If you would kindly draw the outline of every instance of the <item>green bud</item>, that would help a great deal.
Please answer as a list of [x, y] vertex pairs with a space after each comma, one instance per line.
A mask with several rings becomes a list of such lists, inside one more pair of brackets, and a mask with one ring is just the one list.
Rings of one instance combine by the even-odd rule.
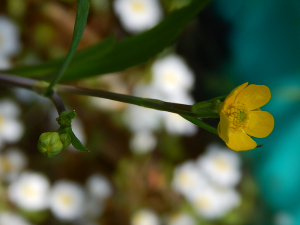
[[71, 124], [72, 119], [68, 116], [68, 112], [66, 111], [62, 111], [64, 112], [61, 112], [59, 117], [56, 119], [59, 125], [64, 127], [68, 127], [72, 125]]
[[39, 140], [37, 146], [38, 150], [43, 154], [49, 157], [52, 157], [57, 154], [63, 149], [63, 145], [60, 139], [59, 133], [55, 132], [45, 132], [47, 133], [42, 133], [39, 138]]
[[71, 119], [74, 119], [77, 115], [77, 114], [74, 109], [73, 111], [69, 112], [68, 115]]
[[72, 118], [73, 120], [76, 116], [78, 114], [74, 111], [69, 112], [65, 111], [61, 112], [59, 117], [55, 120], [57, 120], [59, 125], [63, 127], [69, 127], [71, 126]]
[[71, 139], [69, 135], [66, 133], [61, 133], [59, 136], [61, 141], [63, 145], [63, 149], [67, 148], [71, 143]]

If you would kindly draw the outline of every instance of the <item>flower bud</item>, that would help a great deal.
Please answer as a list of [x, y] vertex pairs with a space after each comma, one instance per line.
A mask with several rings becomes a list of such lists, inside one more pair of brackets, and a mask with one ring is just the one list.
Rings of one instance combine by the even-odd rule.
[[42, 133], [39, 138], [39, 140], [37, 146], [38, 150], [43, 154], [49, 157], [52, 157], [57, 154], [63, 149], [63, 145], [60, 139], [60, 137], [58, 133], [56, 132], [45, 132], [47, 133]]
[[63, 145], [63, 149], [67, 148], [71, 143], [71, 139], [69, 135], [66, 133], [61, 133], [59, 136], [61, 141]]
[[78, 114], [74, 111], [69, 112], [65, 111], [63, 111], [63, 113], [62, 111], [57, 119], [56, 119], [59, 125], [63, 127], [69, 127], [71, 126], [72, 118], [73, 120], [76, 116]]

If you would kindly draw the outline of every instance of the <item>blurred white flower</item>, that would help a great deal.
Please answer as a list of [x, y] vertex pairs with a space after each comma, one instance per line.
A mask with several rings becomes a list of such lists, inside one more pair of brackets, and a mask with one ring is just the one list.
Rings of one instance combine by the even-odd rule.
[[184, 60], [181, 57], [174, 54], [171, 54], [163, 58], [156, 60], [153, 64], [151, 69], [153, 77], [152, 78], [152, 86], [159, 92], [163, 95], [177, 95], [178, 92], [186, 92], [191, 90], [193, 86], [194, 82], [194, 75], [190, 68], [186, 64]]
[[152, 210], [148, 209], [142, 209], [133, 214], [133, 215], [131, 219], [131, 225], [159, 225], [160, 223], [157, 215]]
[[50, 195], [50, 208], [55, 217], [59, 219], [64, 221], [73, 220], [80, 218], [83, 214], [85, 209], [85, 196], [83, 188], [79, 184], [68, 181], [62, 180], [55, 183], [53, 187], [52, 191]]
[[[158, 129], [160, 125], [162, 117], [162, 112], [157, 110], [129, 104], [126, 109], [125, 113], [124, 114], [124, 120], [126, 124], [132, 132], [149, 131], [153, 131]], [[159, 96], [157, 96], [155, 91], [150, 87], [144, 84], [139, 83], [135, 87], [133, 91], [133, 95], [136, 96], [144, 98], [159, 98]]]
[[48, 201], [50, 184], [47, 178], [43, 175], [38, 173], [32, 172], [23, 172], [18, 179], [11, 184], [8, 189], [8, 195], [10, 200], [17, 205], [22, 208], [26, 210], [42, 210], [48, 207]]
[[241, 178], [240, 159], [237, 153], [228, 149], [217, 144], [212, 144], [208, 146], [206, 154], [203, 155], [198, 158], [197, 163], [199, 167], [207, 176], [211, 181], [220, 186], [225, 187], [233, 187], [239, 182]]
[[196, 222], [194, 218], [190, 215], [186, 213], [176, 213], [178, 214], [171, 215], [171, 218], [170, 216], [167, 224], [170, 225], [196, 225]]
[[163, 15], [161, 7], [159, 4], [159, 1], [155, 0], [115, 0], [113, 5], [116, 13], [119, 17], [121, 22], [125, 29], [132, 33], [136, 33], [147, 30], [155, 26], [161, 20]]
[[[123, 94], [129, 94], [128, 92], [128, 88], [125, 84], [123, 80], [121, 78], [121, 74], [115, 73], [114, 74], [110, 74], [106, 76], [101, 76], [101, 77], [94, 80], [94, 86], [95, 88], [98, 83], [97, 89], [98, 88], [100, 84], [100, 88], [105, 90], [108, 91]], [[126, 107], [126, 103], [111, 100], [102, 98], [88, 97], [87, 99], [90, 104], [100, 110], [110, 112], [115, 111], [119, 111], [125, 108]]]
[[13, 89], [15, 97], [21, 102], [27, 104], [31, 103], [36, 102], [43, 107], [45, 107], [45, 111], [46, 110], [48, 106], [49, 108], [50, 103], [52, 107], [53, 103], [48, 99], [32, 91], [26, 89], [20, 88], [15, 88]]
[[[72, 121], [72, 129], [74, 133], [84, 146], [86, 143], [86, 134], [84, 128], [84, 126], [80, 119], [77, 117], [75, 117]], [[74, 149], [74, 148], [71, 144], [69, 148], [70, 150], [70, 148]]]
[[0, 56], [9, 57], [14, 56], [19, 53], [21, 48], [21, 44], [19, 38], [19, 30], [15, 23], [8, 18], [2, 15], [0, 15]]
[[0, 147], [7, 142], [8, 143], [13, 143], [19, 141], [22, 136], [24, 132], [24, 128], [22, 123], [20, 122], [18, 118], [20, 114], [20, 108], [13, 101], [6, 99], [2, 99], [4, 100], [0, 100]]
[[294, 219], [293, 216], [289, 213], [284, 211], [280, 211], [276, 213], [274, 217], [274, 225], [292, 225], [296, 223], [294, 223]]
[[2, 70], [9, 69], [11, 66], [11, 62], [9, 58], [4, 56], [1, 56], [0, 54], [0, 69]]
[[233, 208], [238, 206], [240, 202], [240, 197], [238, 193], [232, 189], [221, 189], [214, 186], [207, 186], [207, 187], [196, 190], [189, 196], [189, 201], [191, 202], [199, 216], [209, 219], [216, 219], [221, 217], [227, 213]]
[[99, 174], [93, 174], [95, 175], [91, 175], [87, 180], [86, 186], [89, 194], [92, 198], [103, 201], [110, 197], [112, 194], [112, 188], [110, 182], [103, 176]]
[[0, 225], [30, 225], [30, 223], [28, 223], [25, 219], [18, 215], [8, 212], [0, 212]]
[[148, 131], [153, 131], [158, 129], [160, 125], [161, 121], [161, 112], [157, 110], [142, 107], [134, 105], [128, 105], [124, 114], [124, 120], [129, 129], [133, 132], [138, 132], [147, 130]]
[[164, 120], [163, 121], [165, 125], [165, 127], [168, 133], [175, 135], [183, 135], [190, 136], [194, 135], [197, 131], [197, 126], [186, 120], [179, 115], [175, 113], [163, 112], [163, 116]]
[[201, 189], [207, 186], [207, 181], [205, 177], [194, 162], [192, 161], [188, 161], [176, 167], [174, 171], [174, 175], [172, 183], [172, 187], [178, 192], [188, 197], [190, 196], [194, 189]]
[[143, 131], [137, 132], [136, 131], [130, 141], [130, 150], [136, 154], [145, 154], [150, 152], [153, 151], [156, 146], [157, 142], [156, 138], [153, 134], [153, 133], [147, 130]]
[[4, 181], [11, 182], [17, 178], [20, 173], [27, 165], [27, 159], [25, 155], [21, 150], [15, 148], [11, 148], [6, 150], [6, 152], [0, 155], [0, 176]]

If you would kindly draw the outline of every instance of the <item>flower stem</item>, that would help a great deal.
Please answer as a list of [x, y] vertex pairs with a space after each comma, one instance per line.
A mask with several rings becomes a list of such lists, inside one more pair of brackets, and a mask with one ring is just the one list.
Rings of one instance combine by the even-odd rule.
[[115, 93], [105, 91], [101, 90], [94, 90], [66, 85], [56, 85], [55, 91], [59, 94], [73, 94], [84, 95], [103, 98], [127, 103], [158, 110], [171, 112], [188, 116], [206, 118], [218, 118], [219, 116], [218, 114], [203, 112], [205, 113], [195, 113], [191, 112], [191, 106], [189, 105], [180, 104], [161, 101], [156, 99], [144, 98], [133, 96]]
[[[155, 99], [145, 98], [109, 92], [102, 90], [96, 90], [84, 88], [68, 85], [56, 85], [52, 94], [48, 97], [52, 100], [59, 113], [66, 110], [58, 94], [72, 94], [90, 96], [103, 98], [122, 102], [136, 105], [153, 109], [175, 113], [180, 115], [191, 122], [201, 127], [214, 133], [217, 133], [216, 129], [199, 120], [198, 118], [219, 118], [219, 114], [214, 110], [206, 109], [202, 109], [192, 113], [192, 107], [193, 106], [189, 105], [167, 102]], [[44, 91], [48, 88], [48, 83], [40, 81], [33, 79], [20, 77], [12, 75], [0, 73], [0, 84], [5, 85], [24, 88], [34, 91], [39, 94], [43, 95]]]
[[54, 92], [51, 97], [51, 99], [57, 110], [59, 115], [60, 115], [61, 112], [66, 111], [66, 109], [61, 99], [58, 95], [58, 94]]

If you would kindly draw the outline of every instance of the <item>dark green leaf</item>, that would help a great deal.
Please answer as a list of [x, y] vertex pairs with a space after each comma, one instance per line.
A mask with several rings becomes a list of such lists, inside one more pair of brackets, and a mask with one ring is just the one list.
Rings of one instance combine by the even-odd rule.
[[[73, 80], [101, 74], [116, 72], [138, 65], [147, 61], [159, 53], [172, 43], [178, 36], [180, 32], [197, 13], [199, 13], [210, 0], [195, 0], [189, 5], [168, 15], [160, 24], [148, 31], [128, 38], [118, 42], [104, 54], [99, 54], [92, 50], [93, 46], [89, 48], [91, 52], [85, 54], [83, 50], [80, 54], [81, 59], [71, 64], [61, 81]], [[51, 75], [55, 70], [56, 66], [48, 62], [47, 64], [42, 64], [39, 70], [35, 67], [25, 67], [17, 69], [13, 69], [5, 72], [24, 76], [34, 76]], [[88, 59], [84, 57], [88, 55]], [[100, 47], [99, 51], [102, 51]]]
[[67, 128], [66, 130], [68, 134], [71, 138], [71, 142], [75, 149], [76, 148], [78, 150], [82, 151], [86, 151], [88, 152], [89, 150], [83, 146], [83, 145], [80, 141], [76, 136], [72, 130], [72, 128]]
[[75, 53], [79, 43], [82, 37], [86, 24], [89, 11], [89, 7], [90, 1], [88, 0], [78, 0], [78, 2], [76, 18], [74, 29], [73, 36], [70, 48], [67, 56], [62, 66], [51, 82], [49, 86], [46, 91], [46, 92], [50, 91], [61, 78], [65, 72], [71, 62], [72, 59]]

